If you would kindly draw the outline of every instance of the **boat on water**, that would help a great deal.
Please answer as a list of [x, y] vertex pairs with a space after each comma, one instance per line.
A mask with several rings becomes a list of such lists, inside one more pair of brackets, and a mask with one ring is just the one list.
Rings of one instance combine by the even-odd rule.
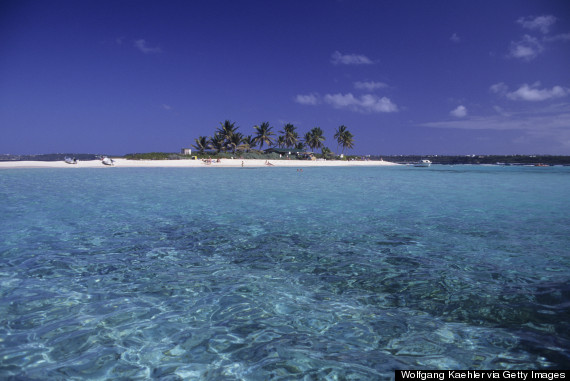
[[419, 161], [415, 163], [414, 162], [414, 167], [431, 167], [429, 166], [433, 163], [431, 161], [426, 159], [423, 159]]
[[66, 162], [64, 163], [71, 164], [77, 164], [77, 162], [78, 162], [76, 158], [65, 157], [64, 161]]
[[114, 166], [114, 160], [106, 156], [101, 159], [102, 163], [102, 164], [110, 166]]

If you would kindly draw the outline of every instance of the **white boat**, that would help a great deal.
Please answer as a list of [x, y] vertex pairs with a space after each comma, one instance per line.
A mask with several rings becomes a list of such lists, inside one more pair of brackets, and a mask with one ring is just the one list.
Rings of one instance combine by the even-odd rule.
[[65, 157], [65, 159], [64, 159], [67, 164], [77, 164], [77, 159], [75, 158]]
[[114, 161], [110, 158], [105, 156], [101, 159], [102, 163], [102, 164], [110, 166], [114, 166]]
[[431, 161], [426, 159], [423, 159], [416, 163], [414, 163], [414, 167], [431, 167], [429, 166], [433, 163]]

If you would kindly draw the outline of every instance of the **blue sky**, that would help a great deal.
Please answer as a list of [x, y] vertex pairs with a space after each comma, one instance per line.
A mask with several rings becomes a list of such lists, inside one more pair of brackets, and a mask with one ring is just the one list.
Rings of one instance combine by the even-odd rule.
[[325, 130], [326, 145], [335, 151], [334, 130], [343, 123], [355, 136], [354, 154], [570, 154], [570, 2], [563, 0], [539, 1], [516, 0], [448, 1], [308, 1], [304, 0], [272, 1], [54, 1], [4, 0], [0, 5], [0, 153], [22, 154], [72, 152], [120, 154], [157, 151], [174, 152], [191, 145], [199, 135], [212, 135], [220, 122], [230, 118], [246, 136], [253, 133], [253, 126], [268, 121], [278, 132], [285, 123], [293, 123], [302, 134], [316, 126]]

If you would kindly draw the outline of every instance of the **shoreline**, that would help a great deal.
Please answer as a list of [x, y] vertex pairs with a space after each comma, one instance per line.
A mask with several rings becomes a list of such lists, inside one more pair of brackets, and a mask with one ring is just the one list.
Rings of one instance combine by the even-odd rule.
[[100, 160], [80, 161], [76, 164], [68, 164], [63, 161], [4, 161], [0, 162], [0, 169], [49, 168], [162, 168], [211, 168], [215, 167], [226, 168], [241, 168], [243, 162], [243, 167], [251, 168], [268, 167], [295, 167], [299, 168], [310, 167], [352, 167], [385, 166], [397, 166], [402, 164], [384, 161], [365, 161], [317, 160], [313, 161], [307, 160], [268, 160], [272, 165], [266, 165], [266, 160], [258, 159], [220, 159], [220, 162], [213, 161], [209, 164], [201, 160], [131, 160], [119, 158], [114, 160], [114, 166], [109, 166], [102, 164]]

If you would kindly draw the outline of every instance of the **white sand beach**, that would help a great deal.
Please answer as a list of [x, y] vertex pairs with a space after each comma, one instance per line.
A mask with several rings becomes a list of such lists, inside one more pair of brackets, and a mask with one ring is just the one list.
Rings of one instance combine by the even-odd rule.
[[222, 168], [233, 167], [237, 168], [246, 167], [294, 167], [298, 168], [315, 167], [330, 167], [341, 166], [345, 167], [356, 166], [387, 166], [400, 165], [395, 163], [384, 161], [364, 161], [316, 160], [270, 160], [268, 165], [266, 160], [243, 159], [222, 159], [218, 162], [213, 159], [211, 163], [207, 163], [201, 160], [130, 160], [119, 158], [114, 160], [114, 166], [103, 165], [100, 160], [80, 161], [76, 164], [68, 164], [63, 161], [6, 161], [0, 162], [0, 169], [27, 168], [96, 168], [161, 167], [200, 167], [207, 168], [224, 167]]

